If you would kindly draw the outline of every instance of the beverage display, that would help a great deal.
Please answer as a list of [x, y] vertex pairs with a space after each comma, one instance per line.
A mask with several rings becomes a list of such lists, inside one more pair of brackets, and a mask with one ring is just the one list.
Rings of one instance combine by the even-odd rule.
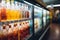
[[47, 19], [51, 18], [49, 16], [49, 11], [47, 11]]
[[35, 33], [39, 31], [40, 29], [41, 31], [42, 25], [42, 8], [40, 8], [36, 6], [35, 8], [34, 6], [34, 25]]
[[40, 28], [40, 23], [38, 22], [40, 22], [39, 19], [40, 18], [36, 18], [35, 17], [34, 22], [35, 34]]
[[22, 40], [27, 37], [30, 33], [30, 28], [29, 30], [30, 26], [29, 28], [29, 22], [28, 21], [24, 22], [26, 21], [22, 22], [23, 23], [19, 25], [21, 25], [20, 29], [21, 27], [20, 31], [20, 35], [21, 39]]
[[49, 11], [47, 11], [47, 24], [49, 21], [50, 16]]
[[1, 17], [0, 15], [0, 21], [8, 21], [15, 20], [19, 20], [27, 18], [30, 18], [30, 12], [31, 10], [30, 9], [32, 8], [28, 9], [30, 7], [26, 4], [25, 4], [12, 0], [2, 0], [0, 9], [0, 13]]
[[43, 9], [43, 24], [45, 27], [46, 23], [46, 11], [47, 10]]
[[[33, 33], [32, 30], [32, 19], [31, 21], [29, 20], [21, 21], [19, 20], [30, 19], [31, 18], [32, 8], [30, 5], [23, 3], [17, 2], [19, 1], [11, 0], [2, 0], [0, 4], [1, 8], [0, 6], [0, 22], [2, 23], [2, 27], [0, 24], [1, 27], [0, 32], [0, 40], [26, 40], [24, 39], [28, 38], [29, 35]], [[17, 21], [17, 22], [16, 23], [16, 21]], [[3, 23], [4, 23], [4, 24], [3, 25]]]

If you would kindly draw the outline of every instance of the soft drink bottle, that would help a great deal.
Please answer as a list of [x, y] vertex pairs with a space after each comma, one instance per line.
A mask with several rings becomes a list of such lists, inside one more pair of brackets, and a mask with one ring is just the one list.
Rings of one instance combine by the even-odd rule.
[[29, 18], [29, 11], [25, 11], [25, 14], [26, 18]]
[[21, 36], [19, 35], [21, 35], [20, 31], [21, 27], [21, 22], [18, 22], [18, 40], [21, 40]]
[[20, 14], [19, 19], [21, 18], [22, 20], [22, 8], [21, 4], [23, 3], [19, 3], [19, 13], [20, 11], [19, 16]]
[[20, 31], [21, 33], [21, 40], [23, 40], [25, 36], [25, 31], [24, 26], [24, 22], [22, 22], [21, 26], [22, 26], [20, 30], [22, 31]]
[[8, 40], [13, 40], [13, 31], [11, 25], [9, 23], [8, 27], [9, 25], [8, 34]]
[[10, 0], [6, 0], [6, 10], [7, 20], [10, 21], [11, 19], [11, 12], [10, 14], [11, 10], [11, 7]]
[[23, 33], [22, 25], [21, 21], [19, 24], [19, 28], [20, 40], [22, 40], [22, 34], [23, 36], [22, 32]]
[[23, 22], [22, 21], [21, 26], [20, 32], [21, 40], [24, 40], [26, 35], [25, 36], [26, 32], [25, 23]]
[[3, 36], [2, 40], [8, 40], [7, 33], [8, 32], [6, 28], [6, 25], [3, 25]]
[[26, 28], [25, 21], [22, 22], [23, 32], [23, 36], [25, 39], [26, 35]]
[[30, 34], [30, 30], [29, 21], [27, 21], [25, 22], [26, 26], [26, 32], [28, 36]]
[[13, 40], [18, 40], [18, 26], [15, 22], [13, 29]]

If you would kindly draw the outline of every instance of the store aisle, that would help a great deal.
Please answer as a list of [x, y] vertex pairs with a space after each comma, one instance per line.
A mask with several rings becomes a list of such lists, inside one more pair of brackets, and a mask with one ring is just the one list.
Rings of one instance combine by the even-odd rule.
[[54, 24], [50, 24], [50, 28], [42, 40], [60, 40], [60, 24], [52, 23]]

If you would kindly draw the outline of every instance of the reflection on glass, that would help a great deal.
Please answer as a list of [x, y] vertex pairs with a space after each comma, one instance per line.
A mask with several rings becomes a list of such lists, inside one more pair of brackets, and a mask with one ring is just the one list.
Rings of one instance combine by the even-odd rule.
[[40, 29], [41, 31], [42, 25], [42, 8], [38, 7], [34, 7], [34, 25], [35, 33], [39, 31]]
[[45, 27], [46, 23], [46, 11], [47, 10], [43, 9], [43, 24]]

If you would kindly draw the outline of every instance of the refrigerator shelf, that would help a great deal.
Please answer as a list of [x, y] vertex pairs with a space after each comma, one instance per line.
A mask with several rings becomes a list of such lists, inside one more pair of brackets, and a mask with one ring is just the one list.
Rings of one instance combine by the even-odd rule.
[[41, 18], [43, 17], [35, 16], [37, 17], [33, 17], [36, 18]]
[[32, 18], [26, 18], [24, 19], [18, 20], [14, 20], [2, 22], [0, 22], [0, 25], [11, 23], [19, 22], [23, 21], [32, 20]]

